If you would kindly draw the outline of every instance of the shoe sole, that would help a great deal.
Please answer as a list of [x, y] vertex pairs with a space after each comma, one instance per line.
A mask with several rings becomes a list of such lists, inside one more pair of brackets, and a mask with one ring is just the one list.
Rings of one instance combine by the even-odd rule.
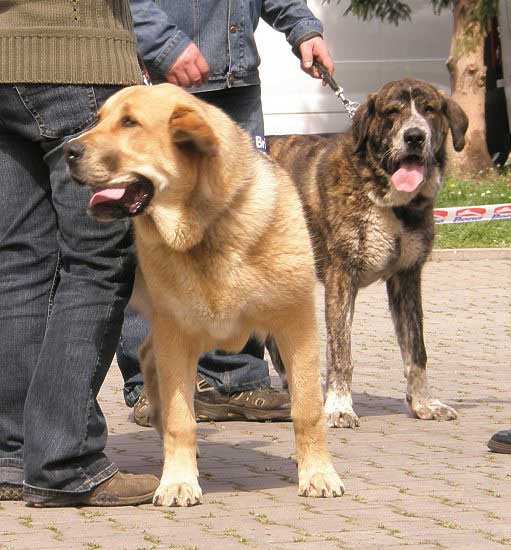
[[487, 445], [489, 449], [493, 451], [498, 453], [511, 454], [511, 444], [508, 444], [496, 441], [492, 439], [490, 439]]
[[88, 506], [97, 507], [114, 507], [145, 504], [151, 503], [155, 492], [150, 493], [145, 495], [139, 495], [135, 497], [129, 497], [113, 499], [106, 498], [95, 500], [79, 499], [75, 496], [63, 497], [59, 497], [54, 500], [46, 500], [48, 501], [34, 503], [28, 502], [30, 506], [38, 508], [74, 507]]
[[205, 421], [209, 420], [218, 421], [241, 420], [256, 421], [264, 422], [265, 421], [291, 421], [290, 414], [277, 410], [263, 411], [256, 409], [251, 409], [244, 406], [224, 405], [205, 403], [195, 399], [195, 414], [198, 421]]

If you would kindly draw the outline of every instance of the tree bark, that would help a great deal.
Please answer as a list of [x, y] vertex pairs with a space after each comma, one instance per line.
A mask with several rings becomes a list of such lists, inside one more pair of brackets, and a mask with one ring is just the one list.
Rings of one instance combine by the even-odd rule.
[[452, 98], [463, 108], [469, 118], [469, 126], [467, 131], [465, 148], [460, 152], [456, 154], [449, 141], [447, 172], [454, 177], [476, 177], [492, 169], [493, 165], [488, 150], [486, 140], [485, 107], [485, 88], [486, 68], [484, 64], [484, 40], [485, 36], [478, 24], [470, 21], [468, 12], [473, 0], [456, 0], [454, 4], [454, 26], [449, 57], [447, 64], [450, 77]]

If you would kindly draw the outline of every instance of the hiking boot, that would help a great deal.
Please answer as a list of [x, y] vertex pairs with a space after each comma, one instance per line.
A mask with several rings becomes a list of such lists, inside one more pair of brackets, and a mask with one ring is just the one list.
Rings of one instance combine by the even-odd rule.
[[0, 501], [18, 501], [22, 500], [22, 496], [23, 490], [22, 485], [17, 485], [4, 482], [5, 483], [0, 483]]
[[494, 434], [488, 442], [487, 446], [491, 450], [498, 453], [502, 453], [511, 454], [511, 429], [500, 431]]
[[196, 384], [195, 403], [195, 414], [198, 421], [204, 421], [211, 420], [215, 421], [234, 420], [263, 421], [291, 421], [290, 400], [289, 394], [283, 390], [277, 390], [271, 387], [267, 387], [230, 394], [226, 394], [213, 387], [203, 378], [198, 375]]
[[147, 427], [151, 427], [152, 425], [150, 419], [150, 407], [149, 402], [144, 387], [141, 392], [139, 397], [134, 406], [133, 414], [135, 423], [140, 426]]
[[71, 495], [62, 495], [51, 497], [43, 502], [30, 502], [31, 495], [25, 495], [25, 500], [31, 505], [35, 507], [42, 507], [87, 506], [114, 506], [137, 505], [151, 502], [154, 494], [159, 484], [158, 478], [152, 475], [146, 474], [131, 474], [118, 471], [111, 477], [100, 484], [90, 491], [85, 493], [78, 493]]

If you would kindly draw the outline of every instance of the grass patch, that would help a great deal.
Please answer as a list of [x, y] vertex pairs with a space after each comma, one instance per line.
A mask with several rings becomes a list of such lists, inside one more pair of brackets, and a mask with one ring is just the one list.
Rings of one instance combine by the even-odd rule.
[[[447, 177], [435, 203], [436, 208], [459, 206], [473, 206], [506, 203], [511, 202], [511, 173], [502, 174], [483, 180], [457, 180]], [[511, 247], [511, 220], [472, 222], [459, 224], [436, 225], [434, 248], [484, 248]]]

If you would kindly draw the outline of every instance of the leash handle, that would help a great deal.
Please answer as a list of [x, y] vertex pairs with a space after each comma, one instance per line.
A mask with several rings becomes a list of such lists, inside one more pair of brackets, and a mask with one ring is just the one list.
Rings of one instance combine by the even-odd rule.
[[344, 96], [344, 91], [342, 87], [337, 83], [333, 77], [321, 63], [315, 59], [313, 62], [313, 66], [317, 69], [321, 77], [329, 86], [334, 92], [337, 97], [342, 101], [347, 112], [351, 120], [360, 105], [360, 103], [352, 101], [348, 99]]
[[330, 87], [336, 94], [340, 91], [342, 94], [343, 90], [337, 83], [333, 77], [321, 63], [315, 59], [313, 62], [313, 66], [317, 69], [321, 77]]

